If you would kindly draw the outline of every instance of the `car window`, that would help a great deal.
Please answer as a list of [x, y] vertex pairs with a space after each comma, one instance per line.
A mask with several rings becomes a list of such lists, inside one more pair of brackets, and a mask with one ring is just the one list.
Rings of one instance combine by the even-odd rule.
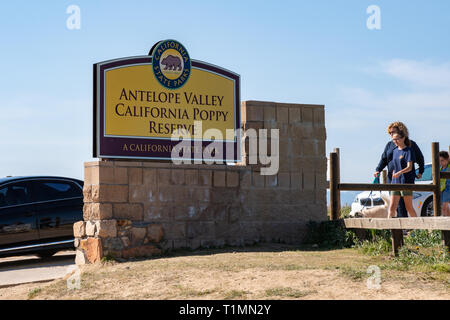
[[37, 202], [63, 199], [77, 197], [81, 197], [82, 195], [80, 188], [76, 186], [72, 183], [60, 181], [41, 181], [33, 183], [34, 187], [34, 197]]
[[25, 204], [30, 202], [30, 198], [29, 185], [25, 183], [21, 183], [17, 184], [12, 184], [4, 187], [0, 189], [0, 207], [5, 207], [9, 206]]
[[[424, 172], [421, 179], [416, 179], [416, 181], [432, 181], [432, 166], [430, 165], [426, 165], [424, 169]], [[416, 176], [419, 172], [418, 169], [417, 171], [416, 169]]]
[[6, 198], [7, 188], [5, 187], [0, 189], [0, 207], [2, 207], [6, 206]]

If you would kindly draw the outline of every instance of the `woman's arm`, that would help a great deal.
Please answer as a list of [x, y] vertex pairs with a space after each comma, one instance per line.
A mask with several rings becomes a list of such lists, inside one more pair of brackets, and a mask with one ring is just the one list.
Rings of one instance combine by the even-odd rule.
[[417, 144], [413, 141], [411, 141], [412, 145], [412, 148], [415, 155], [415, 161], [419, 166], [419, 174], [423, 174], [424, 170], [424, 158], [423, 154]]
[[401, 175], [405, 173], [410, 172], [413, 168], [413, 162], [411, 161], [409, 161], [406, 168], [403, 169], [399, 171], [394, 173], [393, 176], [394, 178], [398, 178]]
[[389, 161], [389, 157], [388, 155], [390, 147], [391, 142], [388, 142], [386, 145], [384, 150], [381, 156], [381, 158], [378, 165], [377, 165], [375, 174], [379, 173], [388, 165]]

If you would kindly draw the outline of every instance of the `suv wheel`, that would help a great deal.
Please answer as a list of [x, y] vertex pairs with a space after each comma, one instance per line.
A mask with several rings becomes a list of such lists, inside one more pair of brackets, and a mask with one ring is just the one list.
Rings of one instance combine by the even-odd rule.
[[422, 207], [421, 214], [421, 216], [430, 217], [434, 216], [433, 201], [433, 197], [431, 196], [425, 201]]

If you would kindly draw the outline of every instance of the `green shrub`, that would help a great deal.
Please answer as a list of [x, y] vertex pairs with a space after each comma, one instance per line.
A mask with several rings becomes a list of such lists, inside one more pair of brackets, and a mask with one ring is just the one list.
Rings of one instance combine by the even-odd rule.
[[336, 220], [332, 221], [328, 221], [318, 222], [310, 221], [307, 226], [308, 230], [307, 235], [305, 241], [306, 244], [315, 244], [319, 246], [319, 247], [334, 248], [352, 247], [356, 242], [356, 236], [354, 232], [346, 229], [344, 224], [342, 220]]
[[364, 240], [363, 242], [359, 242], [356, 246], [362, 253], [373, 256], [387, 254], [392, 251], [392, 246], [391, 242], [383, 238], [378, 238], [374, 240]]
[[104, 263], [113, 262], [115, 261], [115, 257], [112, 253], [108, 252], [103, 258], [102, 256], [101, 262]]
[[[440, 231], [412, 230], [404, 239], [404, 245], [399, 249], [398, 256], [392, 259], [384, 267], [397, 270], [407, 270], [416, 267], [423, 270], [450, 273], [450, 256], [446, 248], [441, 245], [441, 238]], [[369, 255], [386, 255], [391, 253], [392, 249], [391, 235], [389, 230], [368, 230], [366, 235], [368, 239], [361, 242], [357, 243], [356, 247], [363, 253]]]
[[384, 240], [388, 242], [391, 242], [391, 231], [389, 230], [369, 229], [368, 230], [368, 240], [375, 241], [379, 241]]
[[356, 243], [355, 247], [359, 249], [362, 253], [373, 256], [387, 254], [392, 250], [391, 235], [389, 230], [368, 229], [364, 231], [365, 233], [365, 239]]
[[341, 219], [348, 218], [351, 211], [351, 206], [345, 206], [341, 207], [340, 213], [340, 217]]
[[406, 246], [404, 246], [399, 249], [399, 255], [394, 259], [393, 263], [394, 263], [393, 267], [403, 270], [407, 270], [411, 267], [424, 267], [431, 270], [436, 271], [450, 273], [450, 256], [446, 248], [440, 247], [433, 248], [424, 252], [417, 250], [412, 250]]
[[432, 247], [440, 245], [441, 241], [441, 231], [437, 230], [430, 231], [426, 230], [412, 230], [404, 239], [405, 244], [413, 246], [428, 247]]

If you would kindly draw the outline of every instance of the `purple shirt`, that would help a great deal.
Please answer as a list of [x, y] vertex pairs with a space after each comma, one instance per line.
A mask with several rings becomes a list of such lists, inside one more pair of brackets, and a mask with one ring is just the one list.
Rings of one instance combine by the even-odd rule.
[[[397, 147], [393, 152], [393, 156], [392, 160], [393, 166], [393, 173], [398, 172], [406, 168], [409, 162], [415, 162], [414, 153], [410, 147], [406, 147], [401, 150]], [[415, 171], [413, 166], [411, 171], [403, 174], [397, 178], [392, 178], [391, 183], [403, 184], [407, 183], [408, 184], [413, 184], [415, 179]]]

